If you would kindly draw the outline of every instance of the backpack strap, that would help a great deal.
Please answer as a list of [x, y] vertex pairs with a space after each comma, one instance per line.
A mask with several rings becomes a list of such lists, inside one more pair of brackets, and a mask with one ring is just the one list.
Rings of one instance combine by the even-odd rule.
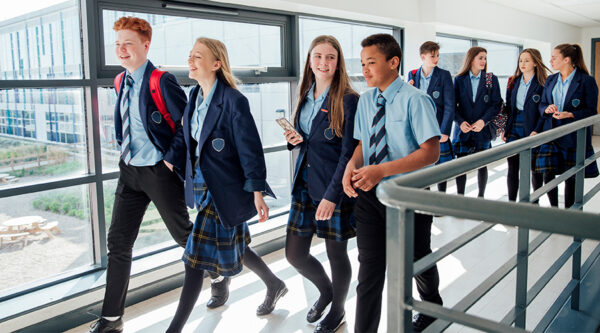
[[125, 71], [123, 71], [116, 76], [114, 80], [115, 91], [118, 97], [120, 90], [121, 82], [123, 81], [123, 77], [125, 73]]
[[419, 69], [413, 69], [412, 71], [412, 75], [415, 76], [418, 70]]
[[485, 81], [486, 79], [485, 85], [488, 90], [490, 90], [492, 87], [492, 81], [493, 73], [489, 72], [490, 73], [486, 73], [486, 76]]
[[160, 86], [160, 81], [165, 71], [154, 69], [151, 74], [149, 82], [150, 93], [153, 100], [159, 111], [171, 129], [174, 134], [175, 132], [175, 125], [171, 117], [169, 112], [167, 110], [166, 106]]

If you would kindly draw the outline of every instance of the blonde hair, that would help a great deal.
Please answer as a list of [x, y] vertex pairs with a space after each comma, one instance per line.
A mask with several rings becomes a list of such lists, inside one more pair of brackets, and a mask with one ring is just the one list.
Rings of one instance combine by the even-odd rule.
[[216, 60], [221, 62], [221, 65], [216, 74], [218, 79], [227, 85], [237, 90], [236, 84], [237, 80], [232, 73], [230, 65], [226, 46], [220, 41], [215, 39], [204, 37], [197, 38], [195, 43], [200, 43], [204, 45], [209, 49]]
[[310, 58], [312, 50], [317, 46], [324, 43], [330, 44], [338, 53], [336, 70], [329, 91], [329, 108], [328, 117], [330, 122], [330, 126], [333, 130], [336, 136], [342, 137], [343, 133], [344, 111], [343, 99], [344, 95], [349, 93], [358, 95], [351, 87], [349, 78], [346, 69], [344, 58], [340, 44], [334, 36], [322, 35], [315, 38], [312, 42], [309, 49], [299, 89], [299, 97], [294, 118], [294, 125], [297, 125], [300, 112], [308, 92], [315, 81], [315, 76], [310, 66]]

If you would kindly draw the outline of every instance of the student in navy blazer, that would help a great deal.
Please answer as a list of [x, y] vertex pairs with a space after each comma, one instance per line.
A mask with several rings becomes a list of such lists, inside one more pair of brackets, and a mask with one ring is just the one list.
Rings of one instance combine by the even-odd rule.
[[190, 206], [198, 208], [198, 214], [184, 252], [185, 278], [178, 308], [167, 332], [180, 332], [194, 307], [202, 287], [204, 271], [212, 272], [213, 284], [220, 284], [228, 293], [229, 277], [239, 273], [245, 265], [258, 275], [267, 286], [267, 294], [264, 301], [257, 309], [257, 315], [264, 315], [272, 312], [278, 299], [288, 292], [284, 282], [275, 276], [258, 255], [249, 247], [250, 237], [247, 221], [258, 213], [260, 223], [268, 220], [268, 209], [262, 194], [274, 195], [266, 181], [266, 166], [259, 135], [246, 97], [237, 90], [235, 80], [231, 72], [226, 47], [221, 41], [208, 38], [197, 38], [188, 60], [189, 76], [200, 83], [190, 92], [190, 99], [183, 116], [184, 137], [186, 144], [186, 198]]
[[[316, 321], [322, 316], [327, 305], [331, 303], [330, 311], [316, 327], [315, 332], [334, 332], [344, 321], [344, 307], [350, 284], [351, 267], [347, 251], [347, 240], [356, 235], [353, 211], [355, 201], [344, 195], [341, 182], [346, 165], [359, 141], [353, 139], [354, 119], [358, 96], [351, 88], [340, 43], [334, 37], [322, 35], [315, 38], [309, 49], [300, 86], [299, 99], [294, 118], [296, 131], [285, 131], [288, 148], [300, 147], [299, 155], [296, 162], [292, 191], [292, 202], [288, 222], [286, 242], [286, 258], [298, 271], [318, 288], [321, 295], [308, 312], [307, 321], [311, 323]], [[331, 268], [331, 281], [319, 261], [310, 254], [310, 245], [314, 234], [324, 239]]]
[[[440, 44], [431, 41], [427, 41], [420, 46], [420, 54], [423, 64], [420, 68], [409, 72], [408, 79], [408, 83], [425, 92], [432, 98], [436, 106], [436, 116], [442, 135], [440, 139], [440, 157], [436, 164], [440, 164], [452, 160], [454, 155], [449, 137], [451, 133], [453, 119], [454, 119], [455, 102], [454, 89], [450, 72], [438, 67]], [[446, 192], [447, 182], [445, 181], [438, 184], [438, 191]]]
[[[498, 80], [496, 76], [491, 73], [487, 74], [487, 52], [485, 48], [479, 47], [472, 47], [467, 53], [462, 69], [455, 78], [454, 82], [456, 105], [454, 118], [455, 122], [452, 141], [455, 155], [459, 158], [491, 148], [492, 133], [489, 127], [489, 123], [499, 112], [502, 102]], [[479, 190], [478, 197], [484, 196], [488, 175], [486, 166], [478, 170], [478, 184]], [[464, 195], [466, 182], [466, 174], [456, 177], [457, 185], [457, 192]]]
[[[590, 76], [584, 61], [581, 47], [576, 44], [561, 44], [554, 48], [550, 62], [553, 69], [560, 72], [548, 77], [543, 92], [539, 109], [540, 113], [546, 120], [542, 129], [547, 130], [571, 123], [578, 120], [595, 115], [598, 101], [598, 87], [594, 78]], [[542, 158], [536, 162], [554, 179], [554, 175], [564, 172], [576, 164], [576, 149], [577, 137], [575, 131], [560, 138], [549, 144], [544, 145], [539, 149], [547, 154]], [[575, 198], [575, 175], [565, 182], [565, 207], [567, 208], [573, 205]], [[597, 163], [595, 162], [585, 167], [585, 178], [591, 178], [598, 176], [598, 170]], [[592, 156], [594, 152], [591, 141], [591, 128], [587, 129], [585, 158]]]
[[117, 186], [111, 223], [107, 238], [108, 258], [106, 289], [102, 309], [102, 317], [91, 327], [90, 332], [120, 332], [123, 328], [122, 318], [130, 275], [133, 247], [145, 212], [150, 202], [154, 203], [173, 239], [181, 246], [185, 246], [192, 225], [185, 205], [183, 183], [178, 174], [182, 175], [185, 162], [185, 148], [181, 124], [181, 116], [186, 103], [186, 96], [173, 75], [169, 73], [163, 74], [160, 81], [161, 92], [168, 112], [176, 125], [174, 133], [157, 108], [150, 94], [149, 81], [152, 72], [155, 68], [147, 58], [151, 37], [152, 28], [146, 20], [130, 17], [123, 17], [116, 21], [113, 28], [117, 33], [115, 53], [126, 71], [121, 83], [114, 114], [116, 138], [121, 150], [119, 165], [120, 173]]
[[[507, 143], [539, 133], [543, 130], [544, 119], [539, 112], [539, 106], [543, 89], [549, 70], [543, 62], [540, 52], [536, 49], [528, 48], [520, 52], [518, 64], [514, 75], [509, 79], [506, 94], [507, 101], [505, 108], [508, 116], [506, 126], [501, 139]], [[510, 201], [516, 201], [519, 185], [519, 154], [507, 158], [508, 167], [507, 178], [508, 197]], [[532, 160], [531, 179], [534, 191], [543, 185], [543, 173], [535, 170], [535, 165], [538, 149], [534, 148], [532, 152]], [[558, 200], [558, 192], [554, 190], [547, 194], [552, 206], [557, 206]]]

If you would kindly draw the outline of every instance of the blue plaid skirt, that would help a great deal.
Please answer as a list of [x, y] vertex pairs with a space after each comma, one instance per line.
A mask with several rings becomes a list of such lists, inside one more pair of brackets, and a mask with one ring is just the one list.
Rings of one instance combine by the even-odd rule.
[[246, 248], [249, 244], [251, 240], [249, 228], [246, 222], [242, 223], [231, 228], [226, 227], [222, 224], [216, 211], [211, 197], [204, 182], [197, 182], [197, 176], [194, 180], [194, 194], [196, 203], [199, 207], [199, 211], [194, 224], [193, 229], [187, 240], [186, 247], [182, 259], [186, 265], [195, 269], [211, 271], [223, 276], [232, 276], [237, 274], [243, 269], [243, 256]]
[[440, 143], [440, 156], [438, 161], [435, 165], [450, 161], [454, 159], [454, 155], [452, 147], [450, 140], [445, 141], [447, 142]]
[[456, 141], [453, 145], [454, 152], [457, 158], [465, 156], [486, 150], [491, 148], [491, 142], [489, 141], [485, 142], [467, 141], [466, 142]]
[[524, 129], [524, 113], [522, 110], [518, 110], [512, 126], [511, 131], [506, 139], [507, 139], [507, 143], [517, 140], [524, 137], [525, 136]]
[[[534, 172], [560, 174], [576, 165], [576, 148], [572, 147], [563, 147], [556, 141], [554, 141], [541, 145], [535, 156], [535, 167], [533, 168]], [[596, 161], [585, 168], [585, 178], [593, 178], [599, 175], [598, 167]], [[586, 159], [594, 154], [594, 150], [587, 150], [585, 155]]]
[[307, 176], [307, 171], [304, 164], [299, 171], [302, 177], [296, 181], [296, 185], [292, 192], [292, 202], [289, 214], [287, 229], [288, 232], [301, 237], [311, 237], [316, 233], [319, 238], [329, 239], [337, 241], [344, 241], [356, 235], [356, 223], [353, 212], [354, 202], [345, 200], [337, 204], [330, 220], [316, 220], [315, 215], [319, 202], [311, 199], [308, 193]]

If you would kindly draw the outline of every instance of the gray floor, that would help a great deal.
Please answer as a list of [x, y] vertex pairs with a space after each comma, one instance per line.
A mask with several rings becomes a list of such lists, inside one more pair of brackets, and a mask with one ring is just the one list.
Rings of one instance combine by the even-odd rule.
[[[316, 288], [307, 280], [301, 277], [285, 260], [283, 249], [263, 257], [270, 268], [285, 281], [290, 291], [277, 305], [276, 310], [270, 315], [258, 318], [254, 313], [257, 305], [261, 303], [265, 292], [264, 286], [254, 274], [246, 270], [232, 281], [230, 298], [227, 305], [216, 310], [208, 310], [205, 305], [210, 293], [205, 279], [204, 288], [184, 332], [313, 332], [314, 325], [305, 323], [305, 314], [318, 296]], [[440, 288], [446, 307], [455, 304], [487, 276], [516, 253], [516, 229], [497, 225], [475, 240], [439, 263], [441, 282]], [[125, 316], [125, 332], [164, 332], [174, 314], [181, 288], [127, 308]], [[514, 306], [515, 274], [511, 273], [474, 306], [469, 312], [487, 318], [499, 320]], [[527, 313], [527, 328], [532, 330], [570, 278], [570, 260], [529, 307]], [[570, 244], [571, 238], [554, 235], [529, 258], [529, 287]], [[432, 230], [432, 243], [434, 248], [438, 248], [471, 228], [479, 222], [446, 217], [436, 218]], [[358, 267], [356, 243], [354, 239], [348, 243], [353, 269], [352, 283], [346, 304], [347, 322], [338, 332], [352, 332], [354, 323], [356, 276]], [[490, 166], [488, 188], [486, 194], [487, 199], [506, 200], [506, 164]], [[315, 239], [311, 251], [324, 265], [329, 273], [329, 268], [323, 242]], [[467, 185], [467, 195], [476, 196], [476, 177], [470, 176]], [[583, 261], [598, 243], [593, 241], [585, 241], [583, 245]], [[600, 195], [584, 208], [600, 213]], [[469, 332], [473, 330], [454, 324], [447, 332]], [[385, 333], [386, 307], [384, 302], [380, 331]], [[90, 327], [88, 323], [67, 332], [84, 332]], [[586, 181], [586, 190], [599, 182], [599, 178]], [[455, 183], [450, 182], [448, 192], [455, 193]], [[547, 199], [543, 198], [540, 205], [548, 206]], [[530, 239], [534, 238], [537, 232], [533, 230]], [[600, 140], [596, 137], [596, 148]]]

